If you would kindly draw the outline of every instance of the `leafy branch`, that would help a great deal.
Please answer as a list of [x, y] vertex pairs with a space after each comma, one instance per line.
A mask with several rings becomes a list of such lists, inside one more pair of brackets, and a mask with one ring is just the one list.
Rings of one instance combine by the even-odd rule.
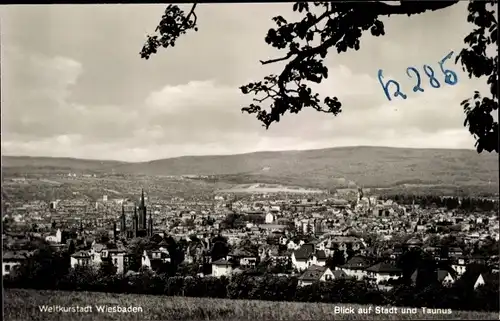
[[[242, 112], [253, 114], [268, 129], [272, 123], [280, 121], [281, 117], [287, 113], [298, 113], [305, 108], [311, 108], [317, 111], [337, 115], [342, 111], [342, 106], [337, 97], [328, 97], [322, 98], [309, 86], [313, 83], [320, 83], [329, 76], [328, 69], [324, 64], [324, 59], [331, 48], [335, 48], [338, 54], [352, 49], [359, 50], [361, 37], [364, 32], [370, 30], [371, 34], [376, 37], [385, 35], [384, 25], [379, 18], [384, 16], [399, 15], [409, 16], [442, 9], [455, 5], [459, 1], [415, 1], [405, 0], [391, 3], [375, 1], [371, 2], [338, 1], [334, 2], [295, 2], [292, 9], [302, 14], [302, 20], [289, 23], [282, 15], [272, 18], [277, 27], [268, 30], [265, 41], [271, 46], [279, 50], [288, 50], [283, 56], [259, 61], [263, 65], [287, 62], [280, 75], [267, 75], [263, 80], [250, 83], [240, 87], [241, 93], [254, 95], [254, 103], [242, 108]], [[496, 56], [491, 58], [486, 56], [486, 45], [497, 45], [497, 23], [493, 9], [488, 11], [487, 5], [493, 5], [495, 1], [471, 1], [468, 8], [469, 12], [468, 21], [479, 27], [463, 40], [470, 47], [462, 50], [457, 59], [468, 72], [470, 77], [488, 77], [487, 82], [490, 86], [491, 98], [475, 94], [473, 99], [462, 102], [466, 116], [465, 124], [476, 139], [477, 150], [498, 151], [498, 122], [493, 121], [492, 112], [498, 109], [497, 87], [498, 83], [497, 67], [498, 47]], [[168, 5], [157, 29], [158, 35], [149, 36], [141, 52], [141, 57], [147, 59], [161, 47], [174, 46], [177, 39], [189, 29], [197, 30], [196, 2], [187, 15], [175, 5]]]

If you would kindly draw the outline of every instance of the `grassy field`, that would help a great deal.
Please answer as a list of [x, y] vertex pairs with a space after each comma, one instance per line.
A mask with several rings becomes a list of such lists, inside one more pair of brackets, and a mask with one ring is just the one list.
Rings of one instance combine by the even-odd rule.
[[[335, 313], [335, 307], [353, 307], [356, 311], [360, 307], [367, 308], [367, 306], [306, 303], [252, 301], [219, 299], [174, 297], [122, 294], [113, 294], [82, 292], [43, 291], [12, 289], [7, 289], [4, 293], [4, 315], [6, 321], [47, 320], [62, 320], [66, 321], [79, 320], [190, 320], [344, 320], [400, 320], [423, 319], [436, 320], [465, 319], [498, 320], [498, 313], [485, 313], [452, 311], [452, 314], [423, 314], [420, 308], [416, 314], [357, 314]], [[93, 311], [86, 313], [60, 313], [40, 312], [40, 305], [65, 307], [76, 306], [91, 306]], [[142, 308], [142, 312], [117, 313], [97, 312], [96, 306], [117, 306]]]

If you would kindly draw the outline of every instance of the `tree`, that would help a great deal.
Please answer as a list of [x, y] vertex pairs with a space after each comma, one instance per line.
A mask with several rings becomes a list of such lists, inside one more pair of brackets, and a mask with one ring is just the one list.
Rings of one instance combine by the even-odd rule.
[[403, 274], [402, 277], [403, 281], [407, 284], [411, 284], [411, 276], [419, 266], [422, 259], [422, 252], [417, 249], [411, 249], [406, 251], [401, 255], [398, 258], [396, 263], [399, 268], [402, 269]]
[[166, 247], [171, 259], [171, 264], [175, 266], [176, 268], [184, 259], [184, 252], [182, 248], [175, 240], [172, 236], [169, 236], [165, 238], [165, 242], [167, 243], [167, 247]]
[[214, 261], [227, 257], [227, 256], [229, 252], [229, 247], [227, 243], [222, 241], [215, 241], [213, 245], [211, 251], [211, 257], [212, 261]]
[[105, 260], [100, 264], [99, 271], [99, 275], [104, 277], [108, 276], [112, 276], [116, 274], [117, 273], [117, 269], [110, 260]]
[[69, 269], [68, 273], [64, 276], [63, 281], [64, 286], [70, 289], [75, 290], [91, 291], [96, 283], [97, 279], [97, 273], [92, 267], [88, 266], [82, 266], [78, 265], [73, 268]]
[[258, 253], [258, 244], [257, 244], [248, 238], [244, 238], [238, 245], [237, 248], [241, 250], [249, 253], [253, 255], [257, 255]]
[[190, 264], [188, 263], [183, 263], [181, 264], [180, 264], [176, 272], [179, 276], [197, 276], [197, 275], [200, 271], [200, 265], [195, 263]]
[[13, 277], [18, 283], [20, 287], [44, 289], [54, 289], [61, 280], [61, 276], [66, 275], [69, 268], [69, 259], [66, 257], [55, 252], [49, 247], [47, 248], [41, 248], [35, 251], [32, 256], [26, 259], [24, 263], [16, 267], [13, 273]]
[[68, 254], [70, 255], [76, 252], [76, 246], [74, 240], [70, 240], [70, 242], [68, 248]]
[[151, 237], [151, 241], [157, 244], [159, 244], [163, 239], [160, 235], [156, 234]]
[[139, 269], [141, 266], [141, 259], [144, 252], [144, 250], [152, 250], [156, 248], [157, 244], [151, 240], [144, 238], [135, 238], [130, 242], [129, 247], [130, 251], [132, 255], [132, 263], [130, 267], [130, 269], [135, 271]]
[[[323, 63], [329, 49], [334, 48], [339, 54], [348, 50], [359, 50], [362, 33], [369, 30], [374, 37], [385, 35], [384, 25], [380, 18], [393, 15], [405, 15], [409, 16], [443, 9], [457, 4], [458, 0], [452, 1], [401, 1], [396, 5], [378, 1], [368, 2], [343, 1], [333, 2], [295, 2], [292, 9], [303, 15], [302, 21], [288, 22], [282, 15], [272, 18], [278, 27], [269, 29], [265, 41], [274, 48], [287, 49], [287, 53], [279, 58], [260, 61], [262, 65], [287, 62], [280, 75], [269, 74], [261, 81], [253, 82], [240, 87], [241, 93], [260, 96], [254, 99], [255, 103], [241, 109], [244, 113], [256, 114], [267, 130], [273, 122], [278, 122], [285, 113], [298, 113], [305, 108], [311, 108], [320, 112], [337, 115], [341, 112], [341, 103], [337, 97], [325, 97], [322, 101], [308, 84], [319, 83], [328, 76], [328, 69]], [[495, 57], [487, 57], [486, 50], [488, 45], [497, 46], [497, 23], [494, 9], [495, 1], [476, 1], [469, 2], [467, 21], [474, 24], [476, 28], [463, 40], [467, 46], [456, 57], [455, 64], [459, 61], [470, 77], [487, 77], [487, 83], [490, 87], [490, 93], [482, 94], [476, 91], [471, 98], [464, 100], [462, 104], [466, 116], [464, 124], [475, 138], [477, 151], [498, 152], [498, 122], [491, 116], [498, 108], [497, 86], [498, 82], [497, 66], [498, 46]], [[185, 34], [190, 30], [198, 31], [195, 2], [187, 14], [175, 5], [168, 5], [156, 30], [157, 34], [148, 36], [140, 54], [142, 58], [148, 59], [161, 48], [173, 47], [180, 36]], [[454, 82], [452, 71], [444, 70], [447, 83]], [[265, 102], [270, 108], [269, 112], [260, 105]]]
[[326, 259], [326, 266], [333, 270], [336, 267], [340, 266], [346, 263], [344, 252], [339, 250], [335, 250], [333, 256]]
[[189, 219], [185, 220], [184, 224], [186, 227], [193, 228], [196, 226], [194, 220], [192, 219]]
[[108, 231], [104, 230], [99, 230], [96, 234], [96, 241], [100, 243], [105, 244], [109, 242], [110, 240]]

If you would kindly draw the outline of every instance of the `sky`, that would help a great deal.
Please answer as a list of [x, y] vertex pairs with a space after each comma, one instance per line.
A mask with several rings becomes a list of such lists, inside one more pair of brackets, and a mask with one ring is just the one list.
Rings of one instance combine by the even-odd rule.
[[[160, 51], [148, 60], [142, 59], [139, 54], [148, 34], [153, 33], [165, 9], [165, 5], [82, 5], [4, 6], [0, 7], [1, 59], [2, 155], [22, 155], [142, 161], [187, 155], [214, 155], [276, 150], [296, 150], [348, 146], [380, 146], [426, 148], [474, 148], [474, 139], [463, 125], [464, 117], [460, 102], [472, 95], [473, 91], [487, 89], [484, 79], [469, 79], [459, 65], [454, 65], [454, 55], [447, 66], [458, 73], [459, 81], [454, 87], [444, 84], [438, 89], [431, 88], [425, 75], [421, 70], [423, 93], [413, 93], [413, 81], [406, 74], [406, 68], [412, 66], [420, 69], [428, 63], [440, 76], [438, 62], [451, 51], [458, 53], [463, 47], [463, 39], [473, 27], [466, 20], [466, 1], [445, 9], [414, 16], [394, 16], [384, 19], [386, 36], [375, 38], [369, 33], [362, 36], [360, 50], [339, 54], [331, 49], [325, 63], [329, 68], [329, 77], [317, 87], [322, 96], [337, 96], [343, 105], [343, 112], [337, 116], [304, 109], [300, 114], [287, 114], [267, 130], [254, 116], [241, 112], [241, 108], [251, 103], [251, 96], [240, 94], [239, 86], [280, 71], [283, 64], [260, 65], [259, 60], [279, 57], [284, 54], [265, 43], [264, 38], [268, 29], [274, 27], [272, 16], [282, 15], [290, 21], [301, 19], [289, 3], [253, 4], [199, 4], [197, 10], [199, 31], [186, 34], [178, 40], [175, 47]], [[408, 98], [388, 101], [377, 79], [378, 69], [383, 69], [385, 79], [398, 79]], [[180, 5], [186, 12], [191, 5]]]

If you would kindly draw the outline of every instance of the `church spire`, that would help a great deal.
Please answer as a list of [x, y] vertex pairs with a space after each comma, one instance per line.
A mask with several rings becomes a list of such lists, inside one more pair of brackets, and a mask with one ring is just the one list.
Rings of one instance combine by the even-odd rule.
[[122, 204], [122, 211], [120, 219], [120, 234], [123, 236], [125, 236], [126, 230], [126, 218], [125, 214], [124, 201]]
[[134, 237], [137, 237], [138, 227], [138, 222], [137, 207], [135, 203], [134, 205], [134, 210], [133, 223], [133, 227]]
[[149, 211], [149, 220], [148, 233], [149, 237], [152, 237], [153, 235], [153, 225], [152, 212], [150, 208]]
[[145, 200], [144, 191], [142, 188], [141, 193], [141, 199], [139, 207], [139, 229], [143, 230], [147, 230], [148, 229], [147, 220], [147, 209], [145, 204]]

